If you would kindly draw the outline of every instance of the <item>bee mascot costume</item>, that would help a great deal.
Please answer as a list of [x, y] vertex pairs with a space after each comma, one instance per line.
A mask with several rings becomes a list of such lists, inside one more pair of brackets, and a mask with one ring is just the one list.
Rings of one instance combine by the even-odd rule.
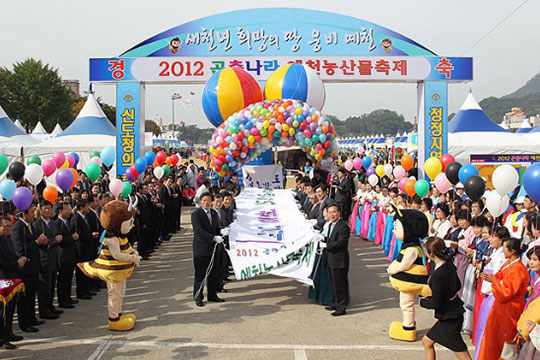
[[141, 259], [137, 251], [132, 248], [127, 239], [127, 235], [133, 227], [137, 201], [133, 204], [130, 198], [130, 204], [117, 200], [108, 203], [103, 207], [100, 217], [100, 222], [106, 231], [102, 237], [102, 241], [98, 257], [94, 261], [76, 264], [89, 277], [107, 282], [108, 300], [108, 323], [109, 329], [119, 331], [128, 331], [134, 327], [136, 319], [135, 315], [131, 314], [122, 315], [122, 304], [126, 289], [126, 280], [132, 273], [135, 266], [139, 264]]
[[423, 258], [424, 252], [420, 240], [426, 237], [428, 233], [428, 219], [423, 213], [417, 210], [399, 210], [393, 206], [394, 216], [394, 233], [397, 239], [403, 241], [402, 248], [396, 260], [391, 263], [387, 270], [390, 277], [390, 282], [395, 289], [399, 291], [400, 307], [403, 314], [403, 322], [394, 321], [390, 324], [389, 335], [392, 339], [407, 341], [416, 341], [416, 329], [414, 307], [415, 299], [417, 295], [426, 296], [431, 296], [431, 291], [428, 285], [428, 273], [427, 269], [424, 265]]

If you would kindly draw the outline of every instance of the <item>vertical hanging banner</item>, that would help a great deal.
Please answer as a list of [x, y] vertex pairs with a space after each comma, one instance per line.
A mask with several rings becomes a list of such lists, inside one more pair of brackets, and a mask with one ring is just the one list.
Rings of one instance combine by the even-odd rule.
[[[141, 84], [137, 82], [117, 83], [116, 136], [116, 144], [117, 156], [116, 167], [117, 175], [122, 175], [130, 166], [134, 164], [135, 160], [139, 155], [141, 144], [140, 127], [141, 129], [141, 106], [140, 102]], [[144, 138], [141, 143], [144, 145]]]
[[291, 192], [287, 190], [270, 190], [251, 188], [245, 188], [235, 200], [237, 204], [236, 220], [231, 224], [229, 238], [230, 248], [228, 252], [237, 279], [241, 280], [251, 278], [264, 273], [293, 278], [301, 282], [312, 285], [311, 275], [315, 261], [316, 240], [316, 234], [311, 225], [298, 210], [297, 204]]
[[425, 92], [425, 153], [424, 161], [430, 157], [440, 158], [442, 155], [447, 153], [448, 146], [447, 105], [447, 82], [426, 81], [424, 90]]

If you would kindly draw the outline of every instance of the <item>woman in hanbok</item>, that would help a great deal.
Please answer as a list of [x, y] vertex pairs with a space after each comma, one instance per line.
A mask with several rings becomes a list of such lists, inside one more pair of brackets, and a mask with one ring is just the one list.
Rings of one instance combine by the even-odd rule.
[[444, 239], [446, 235], [452, 226], [448, 218], [449, 212], [449, 208], [447, 204], [443, 203], [439, 203], [436, 207], [435, 214], [436, 219], [433, 224], [430, 230], [430, 236], [440, 237], [440, 238]]
[[[463, 209], [461, 209], [456, 212], [456, 219], [461, 230], [457, 238], [458, 242], [456, 243], [452, 243], [452, 246], [456, 252], [454, 263], [456, 267], [459, 278], [464, 287], [466, 286], [464, 282], [465, 274], [468, 265], [472, 256], [471, 250], [469, 247], [473, 241], [475, 236], [472, 228], [470, 225], [470, 211]], [[463, 288], [460, 291], [459, 295], [461, 298]]]
[[374, 196], [374, 200], [372, 204], [370, 217], [369, 224], [369, 228], [368, 232], [367, 239], [374, 242], [375, 241], [377, 225], [377, 219], [379, 212], [379, 202], [382, 197], [381, 188], [379, 184], [376, 184], [374, 190], [375, 194]]
[[513, 238], [509, 238], [504, 241], [503, 248], [504, 255], [507, 260], [500, 270], [495, 274], [490, 274], [482, 273], [483, 280], [492, 283], [492, 289], [495, 300], [487, 320], [486, 327], [483, 334], [481, 344], [479, 351], [478, 359], [487, 360], [510, 359], [515, 353], [515, 341], [517, 333], [517, 322], [525, 306], [525, 297], [529, 281], [529, 272], [520, 260], [521, 252], [521, 245], [519, 240]]
[[365, 189], [365, 185], [361, 183], [359, 183], [357, 192], [353, 199], [355, 202], [351, 216], [350, 221], [350, 228], [351, 232], [355, 232], [358, 236], [359, 235], [358, 222], [361, 222], [361, 211], [362, 207], [360, 203]]
[[376, 224], [375, 237], [374, 244], [383, 246], [383, 241], [384, 235], [387, 219], [388, 214], [387, 207], [391, 200], [391, 199], [388, 193], [388, 188], [384, 187], [381, 192], [381, 195], [378, 196], [379, 198], [377, 206], [378, 208], [378, 213], [376, 219]]
[[[531, 280], [531, 292], [525, 307], [524, 312], [532, 302], [540, 297], [540, 246], [535, 246], [529, 250], [526, 254], [529, 260], [529, 269], [535, 273], [535, 274]], [[534, 344], [540, 337], [540, 325], [531, 321], [528, 324], [528, 328], [531, 341], [525, 342], [521, 347], [518, 360], [540, 360], [540, 343]]]
[[376, 196], [375, 192], [370, 184], [366, 184], [365, 188], [366, 188], [363, 198], [362, 206], [361, 227], [360, 237], [363, 239], [368, 239], [369, 225], [371, 213], [371, 208]]

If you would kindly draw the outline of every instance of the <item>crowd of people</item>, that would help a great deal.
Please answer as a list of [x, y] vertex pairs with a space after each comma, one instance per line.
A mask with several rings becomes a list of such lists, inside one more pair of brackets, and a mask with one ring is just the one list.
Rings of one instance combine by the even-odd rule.
[[[463, 302], [463, 319], [460, 328], [462, 334], [470, 337], [476, 349], [474, 359], [499, 359], [519, 352], [519, 359], [540, 359], [539, 345], [533, 341], [523, 341], [518, 335], [517, 322], [521, 315], [540, 294], [539, 272], [540, 268], [540, 211], [528, 195], [520, 195], [520, 188], [515, 189], [510, 208], [501, 216], [495, 219], [484, 206], [485, 198], [475, 201], [468, 199], [461, 184], [456, 185], [454, 189], [442, 195], [433, 185], [425, 199], [415, 195], [411, 197], [399, 190], [397, 181], [391, 176], [383, 176], [374, 187], [368, 183], [364, 171], [350, 172], [340, 166], [333, 174], [313, 167], [307, 162], [303, 173], [296, 177], [298, 199], [307, 218], [317, 220], [316, 226], [324, 232], [325, 203], [333, 202], [339, 205], [343, 219], [347, 221], [351, 232], [381, 247], [390, 262], [399, 256], [402, 243], [393, 235], [393, 216], [389, 204], [401, 209], [414, 209], [423, 212], [429, 223], [429, 238], [438, 239], [443, 242], [450, 255], [446, 262], [451, 263], [459, 281], [457, 296]], [[310, 296], [322, 304], [333, 306], [332, 288], [334, 280], [324, 266], [318, 266], [315, 281], [316, 287], [310, 291]], [[425, 250], [424, 262], [432, 274], [439, 265], [430, 259], [438, 258], [435, 254]], [[537, 342], [540, 328], [536, 323], [529, 321], [526, 330], [534, 334], [529, 337]], [[425, 338], [426, 354], [434, 356], [432, 339]], [[331, 253], [331, 251], [321, 253], [321, 265]], [[331, 188], [328, 201], [325, 190]], [[411, 169], [410, 173], [416, 173], [417, 169]]]
[[[34, 199], [30, 208], [20, 212], [8, 201], [1, 202], [0, 233], [0, 279], [22, 279], [25, 289], [15, 301], [8, 302], [4, 312], [0, 312], [0, 349], [15, 349], [13, 342], [22, 340], [23, 336], [13, 334], [13, 319], [16, 308], [19, 329], [25, 332], [35, 333], [45, 321], [58, 319], [66, 309], [72, 309], [81, 301], [91, 300], [96, 294], [106, 287], [104, 282], [87, 277], [75, 264], [94, 260], [98, 255], [103, 228], [100, 223], [101, 208], [115, 197], [109, 192], [109, 174], [104, 170], [96, 181], [91, 182], [83, 171], [78, 172], [80, 179], [76, 185], [62, 194], [52, 203], [44, 199], [41, 186], [33, 186], [22, 179], [18, 185], [28, 186], [34, 192]], [[171, 168], [171, 173], [158, 180], [150, 168], [138, 179], [132, 183], [132, 192], [125, 198], [119, 195], [120, 200], [137, 202], [135, 225], [128, 235], [129, 242], [136, 247], [143, 260], [148, 260], [164, 241], [168, 241], [174, 233], [182, 229], [180, 218], [182, 206], [202, 203], [201, 188], [213, 189], [206, 179], [213, 177], [212, 170], [207, 171], [190, 160], [181, 165]], [[221, 200], [224, 204], [223, 209], [228, 209], [232, 202], [232, 194], [236, 195], [240, 191], [237, 183], [238, 177], [234, 176], [220, 184], [227, 190]], [[227, 218], [232, 223], [232, 214], [227, 213]], [[73, 280], [75, 292], [71, 294]], [[217, 199], [214, 203], [218, 208]]]

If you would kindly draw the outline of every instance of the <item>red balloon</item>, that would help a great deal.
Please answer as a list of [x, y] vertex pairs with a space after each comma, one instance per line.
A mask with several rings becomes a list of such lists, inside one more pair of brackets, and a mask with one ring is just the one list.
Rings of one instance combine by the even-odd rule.
[[165, 161], [167, 158], [166, 152], [160, 151], [156, 154], [156, 160], [160, 166], [161, 165], [165, 162]]
[[170, 160], [173, 166], [176, 166], [179, 160], [178, 155], [175, 154], [170, 157]]
[[450, 154], [444, 154], [440, 159], [440, 160], [442, 164], [442, 172], [444, 172], [447, 165], [451, 163], [451, 162], [455, 162], [455, 158]]
[[140, 175], [137, 171], [135, 167], [135, 165], [132, 165], [128, 170], [132, 175], [135, 179], [136, 178]]

